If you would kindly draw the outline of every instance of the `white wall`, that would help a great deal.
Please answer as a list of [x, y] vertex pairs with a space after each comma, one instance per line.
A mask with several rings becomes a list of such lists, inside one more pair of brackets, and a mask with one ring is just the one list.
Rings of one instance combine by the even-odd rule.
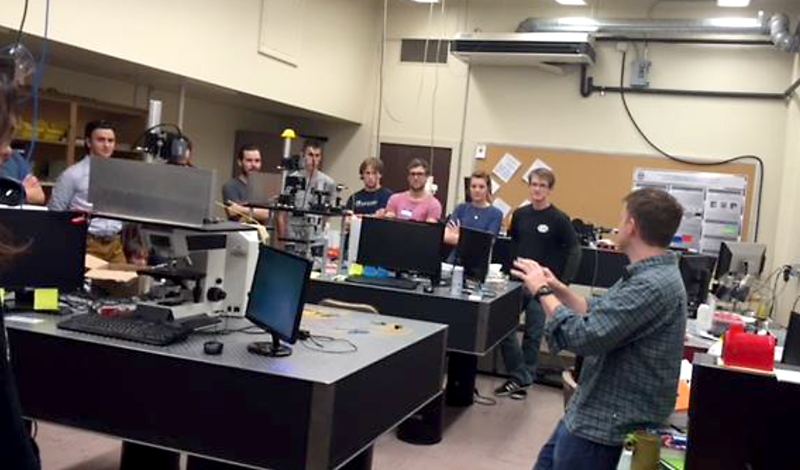
[[[363, 91], [368, 87], [380, 4], [372, 0], [303, 0], [296, 12], [301, 36], [298, 65], [294, 67], [258, 53], [261, 0], [136, 0], [71, 0], [67, 2], [52, 2], [49, 35], [53, 40], [224, 87], [354, 122], [360, 122], [363, 117]], [[0, 25], [12, 29], [18, 28], [24, 2], [0, 2]], [[42, 35], [44, 23], [44, 0], [30, 3], [25, 32]]]
[[[605, 7], [591, 11], [551, 7], [540, 2], [465, 0], [449, 0], [443, 17], [438, 5], [431, 16], [428, 7], [395, 0], [390, 11], [390, 55], [388, 62], [381, 138], [385, 141], [408, 143], [430, 142], [432, 78], [438, 69], [439, 89], [436, 98], [435, 142], [456, 147], [461, 140], [461, 124], [466, 101], [466, 126], [463, 139], [463, 153], [454, 162], [450, 179], [472, 171], [475, 146], [479, 141], [648, 155], [657, 155], [636, 132], [626, 116], [618, 94], [582, 98], [579, 93], [578, 68], [566, 68], [564, 77], [535, 68], [493, 67], [473, 66], [467, 81], [467, 67], [452, 57], [446, 66], [400, 64], [398, 52], [400, 38], [450, 36], [460, 31], [513, 31], [519, 22], [529, 16], [595, 16], [600, 17], [645, 16], [646, 8], [634, 6], [647, 2], [614, 2], [615, 11]], [[791, 256], [800, 263], [799, 253], [772, 255], [773, 245], [791, 236], [777, 230], [779, 214], [773, 208], [778, 206], [786, 180], [784, 170], [787, 159], [787, 106], [780, 102], [722, 99], [646, 96], [628, 96], [632, 112], [651, 139], [671, 153], [682, 156], [714, 160], [744, 154], [759, 154], [766, 163], [765, 185], [760, 240], [770, 245], [770, 262], [779, 263], [789, 262]], [[781, 92], [791, 83], [793, 56], [765, 47], [650, 45], [648, 57], [652, 60], [651, 87], [662, 88], [773, 92]], [[590, 68], [597, 84], [618, 86], [621, 56], [613, 44], [598, 43], [597, 65]], [[686, 2], [659, 6], [653, 15], [667, 17], [721, 16], [720, 9]], [[773, 8], [798, 13], [797, 3], [783, 2]], [[416, 103], [420, 80], [424, 80], [420, 103]], [[450, 203], [463, 197], [450, 192]], [[392, 121], [389, 111], [397, 116], [401, 122]], [[602, 190], [602, 182], [597, 182], [595, 190]], [[734, 11], [726, 14], [753, 15]]]

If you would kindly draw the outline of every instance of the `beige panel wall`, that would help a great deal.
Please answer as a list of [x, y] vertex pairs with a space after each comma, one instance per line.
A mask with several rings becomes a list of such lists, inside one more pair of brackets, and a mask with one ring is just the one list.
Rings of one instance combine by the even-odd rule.
[[[50, 36], [53, 40], [144, 65], [354, 122], [361, 122], [363, 115], [363, 94], [369, 83], [380, 3], [372, 0], [305, 0], [296, 15], [300, 16], [301, 44], [296, 67], [258, 54], [261, 0], [133, 0], [71, 0], [67, 2], [53, 2], [50, 18]], [[24, 2], [1, 2], [0, 7], [0, 25], [13, 29], [18, 28]], [[25, 31], [38, 35], [43, 33], [45, 2], [31, 2]]]
[[[479, 141], [649, 155], [656, 154], [636, 132], [625, 113], [618, 94], [582, 98], [579, 93], [579, 74], [576, 67], [565, 68], [562, 76], [535, 68], [472, 67], [468, 79], [465, 65], [452, 58], [447, 66], [411, 66], [399, 63], [398, 44], [388, 61], [387, 88], [381, 133], [383, 140], [413, 143], [430, 141], [431, 104], [430, 69], [437, 67], [440, 87], [436, 97], [435, 142], [452, 142], [455, 149], [462, 140], [460, 125], [466, 104], [466, 121], [461, 158], [454, 159], [450, 180], [468, 174], [473, 168], [474, 148]], [[629, 96], [631, 111], [652, 140], [673, 154], [701, 159], [717, 159], [744, 154], [757, 154], [766, 162], [765, 186], [760, 240], [770, 245], [770, 264], [790, 262], [793, 254], [772, 252], [777, 243], [793, 236], [779, 232], [777, 207], [781, 200], [787, 148], [787, 106], [782, 102], [650, 96]], [[791, 83], [794, 56], [765, 47], [741, 47], [650, 45], [648, 54], [653, 63], [651, 79], [652, 87], [738, 91], [781, 92]], [[390, 11], [390, 36], [397, 43], [401, 37], [437, 37], [443, 28], [448, 36], [458, 31], [512, 31], [521, 20], [530, 16], [554, 16], [643, 17], [647, 12], [640, 2], [615, 2], [613, 11], [604, 4], [601, 9], [561, 9], [540, 3], [509, 0], [493, 2], [448, 0], [444, 17], [440, 17], [440, 4], [430, 16], [428, 7], [395, 0]], [[619, 85], [621, 54], [613, 44], [598, 44], [598, 63], [590, 69], [598, 85]], [[658, 17], [706, 17], [723, 14], [753, 16], [753, 10], [723, 10], [707, 5], [696, 6], [687, 1], [661, 5], [652, 13]], [[774, 10], [798, 14], [798, 5], [793, 2], [768, 2]], [[420, 104], [416, 102], [420, 80], [424, 80]], [[451, 204], [463, 198], [462, 194], [450, 194]], [[387, 111], [400, 115], [393, 121]], [[459, 183], [450, 186], [461, 191]]]

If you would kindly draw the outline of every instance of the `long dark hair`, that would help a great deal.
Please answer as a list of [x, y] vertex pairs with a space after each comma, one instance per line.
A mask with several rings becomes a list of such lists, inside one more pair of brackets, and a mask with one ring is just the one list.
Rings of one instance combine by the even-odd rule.
[[[16, 107], [17, 101], [16, 88], [7, 75], [0, 74], [0, 150], [9, 145], [13, 131], [16, 117]], [[28, 247], [28, 245], [19, 246], [15, 245], [11, 234], [7, 228], [0, 226], [0, 269], [5, 268], [13, 256], [25, 251]]]

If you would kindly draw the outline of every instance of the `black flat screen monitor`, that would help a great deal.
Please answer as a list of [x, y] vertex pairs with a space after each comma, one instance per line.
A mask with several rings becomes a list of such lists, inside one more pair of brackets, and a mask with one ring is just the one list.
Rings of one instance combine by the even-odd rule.
[[474, 229], [467, 228], [462, 226], [460, 229], [458, 244], [456, 250], [456, 264], [464, 267], [465, 278], [476, 281], [480, 283], [484, 282], [488, 273], [491, 256], [492, 248], [495, 237], [492, 233]]
[[793, 311], [790, 314], [790, 318], [786, 334], [782, 362], [784, 364], [800, 367], [800, 313]]
[[752, 243], [730, 242], [721, 242], [717, 265], [715, 278], [720, 279], [728, 274], [742, 276], [746, 274], [757, 275], [763, 271], [765, 262], [766, 245]]
[[13, 248], [22, 250], [17, 254], [10, 256], [0, 264], [0, 287], [7, 289], [42, 288], [56, 288], [65, 292], [75, 291], [83, 288], [85, 264], [87, 230], [88, 226], [85, 216], [71, 212], [60, 212], [41, 210], [9, 209], [0, 209], [0, 239]]
[[679, 261], [679, 267], [684, 284], [687, 296], [687, 309], [690, 318], [695, 318], [697, 309], [700, 304], [706, 301], [709, 291], [709, 287], [717, 260], [714, 256], [699, 254], [681, 254]]
[[364, 217], [362, 222], [357, 261], [360, 265], [375, 266], [398, 272], [412, 272], [439, 281], [441, 273], [442, 241], [444, 234], [444, 224], [404, 221], [371, 217]]
[[260, 342], [252, 343], [247, 347], [251, 352], [271, 356], [289, 356], [291, 349], [280, 344], [280, 339], [294, 345], [297, 339], [304, 305], [306, 289], [313, 264], [307, 259], [265, 246], [261, 246], [258, 260], [249, 296], [245, 317], [259, 327], [272, 334], [272, 342]]

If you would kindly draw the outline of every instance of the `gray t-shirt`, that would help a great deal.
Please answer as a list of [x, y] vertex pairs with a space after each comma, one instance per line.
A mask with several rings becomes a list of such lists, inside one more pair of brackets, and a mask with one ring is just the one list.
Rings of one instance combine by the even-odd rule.
[[327, 202], [332, 203], [336, 196], [336, 183], [332, 178], [321, 171], [317, 170], [307, 183], [305, 191], [298, 191], [295, 196], [295, 207], [301, 209], [307, 209], [314, 200], [314, 196], [311, 191], [315, 189], [325, 191], [328, 195], [326, 198]]
[[225, 183], [222, 188], [223, 203], [230, 203], [228, 202], [243, 203], [247, 201], [247, 185], [239, 177], [235, 177]]

